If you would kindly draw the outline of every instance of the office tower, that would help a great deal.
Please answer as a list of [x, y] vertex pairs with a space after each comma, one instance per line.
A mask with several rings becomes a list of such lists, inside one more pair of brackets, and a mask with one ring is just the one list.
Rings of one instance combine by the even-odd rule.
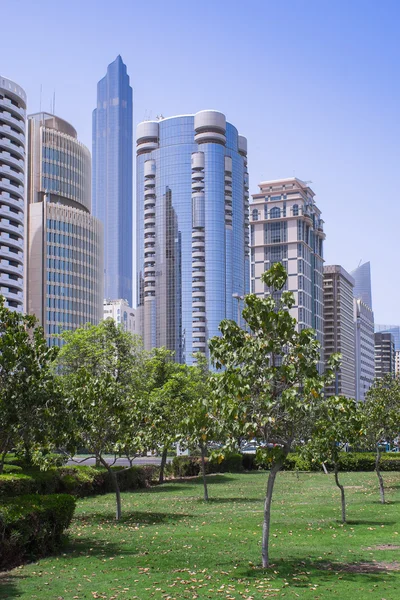
[[195, 352], [208, 353], [207, 339], [219, 333], [218, 327], [223, 318], [237, 319], [237, 302], [242, 307], [242, 298], [249, 287], [247, 142], [219, 111], [207, 110], [193, 114], [140, 123], [137, 130], [137, 313], [146, 348], [164, 346], [175, 352], [175, 361], [191, 363]]
[[374, 316], [370, 306], [366, 305], [360, 298], [354, 298], [355, 345], [356, 347], [356, 400], [364, 401], [367, 392], [373, 383], [375, 374], [374, 349]]
[[132, 307], [132, 242], [133, 228], [132, 213], [133, 209], [132, 188], [133, 168], [132, 159], [133, 136], [132, 123], [132, 89], [129, 84], [129, 75], [120, 55], [108, 66], [106, 76], [99, 81], [97, 88], [97, 106], [93, 113], [92, 145], [93, 159], [93, 214], [104, 223], [104, 264], [105, 298], [124, 298]]
[[375, 332], [387, 332], [392, 334], [394, 339], [395, 347], [396, 352], [400, 350], [400, 326], [398, 325], [389, 325], [375, 324]]
[[360, 298], [364, 304], [368, 306], [372, 309], [372, 302], [371, 279], [371, 275], [370, 262], [366, 262], [351, 272], [351, 276], [353, 277], [355, 282], [354, 289], [354, 298]]
[[374, 334], [375, 350], [375, 378], [381, 378], [389, 374], [394, 376], [395, 372], [395, 361], [396, 355], [394, 337], [392, 333], [388, 332], [379, 332]]
[[74, 329], [87, 323], [97, 324], [103, 317], [103, 224], [91, 214], [91, 163], [89, 150], [78, 141], [75, 129], [63, 119], [47, 113], [38, 113], [28, 117], [28, 171], [27, 196], [28, 200], [27, 289], [27, 312], [36, 315], [45, 331], [49, 345], [62, 345], [59, 336], [62, 330]]
[[22, 312], [24, 301], [24, 210], [25, 188], [25, 139], [26, 117], [26, 95], [23, 89], [14, 82], [0, 76], [0, 295], [5, 298], [5, 307]]
[[297, 319], [299, 330], [312, 327], [316, 332], [317, 337], [323, 348], [323, 242], [325, 238], [321, 213], [314, 200], [314, 193], [307, 183], [293, 177], [286, 179], [266, 181], [259, 184], [260, 191], [252, 196], [253, 200], [251, 207], [251, 288], [253, 293], [262, 296], [269, 290], [261, 281], [261, 274], [270, 268], [275, 262], [281, 262], [289, 274], [285, 289], [292, 291], [295, 296], [295, 305], [289, 313]]
[[396, 376], [400, 376], [400, 351], [396, 349], [395, 354], [395, 372]]
[[125, 300], [120, 299], [118, 300], [104, 300], [104, 319], [111, 318], [118, 324], [116, 325], [122, 325], [124, 330], [134, 334], [136, 333], [135, 324], [135, 313], [134, 309], [129, 306]]
[[324, 269], [324, 358], [325, 362], [333, 353], [340, 353], [342, 358], [340, 367], [337, 371], [335, 380], [326, 389], [326, 395], [344, 395], [351, 398], [355, 398], [355, 348], [353, 294], [354, 279], [340, 265], [326, 265]]

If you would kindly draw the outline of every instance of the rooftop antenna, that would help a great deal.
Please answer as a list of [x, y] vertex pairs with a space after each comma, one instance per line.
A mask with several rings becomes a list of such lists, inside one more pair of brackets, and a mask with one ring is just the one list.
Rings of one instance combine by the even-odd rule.
[[362, 259], [360, 259], [357, 269], [358, 268], [360, 267], [362, 263]]

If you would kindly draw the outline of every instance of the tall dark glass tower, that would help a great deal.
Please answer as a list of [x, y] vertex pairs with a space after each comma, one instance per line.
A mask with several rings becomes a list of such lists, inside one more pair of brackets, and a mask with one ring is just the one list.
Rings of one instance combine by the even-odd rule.
[[132, 146], [133, 142], [132, 119], [132, 92], [126, 67], [120, 55], [108, 66], [106, 76], [99, 81], [97, 88], [97, 108], [93, 111], [92, 150], [93, 171], [92, 192], [93, 214], [104, 223], [104, 284], [105, 298], [114, 299], [125, 298], [132, 307], [132, 177]]

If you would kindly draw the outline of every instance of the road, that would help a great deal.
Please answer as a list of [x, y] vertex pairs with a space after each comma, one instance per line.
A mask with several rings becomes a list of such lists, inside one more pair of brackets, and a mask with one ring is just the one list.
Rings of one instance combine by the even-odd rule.
[[[155, 456], [151, 456], [149, 457], [139, 457], [133, 460], [134, 465], [155, 465], [159, 466], [161, 463], [161, 457]], [[67, 462], [67, 465], [74, 465], [81, 464], [91, 466], [95, 465], [95, 459], [91, 457], [83, 462], [82, 461], [86, 456], [76, 456]], [[129, 466], [129, 461], [125, 458], [118, 458], [115, 464], [118, 466], [122, 466], [126, 467]], [[110, 456], [111, 457], [106, 457], [107, 462], [110, 463], [114, 461], [114, 458]], [[171, 462], [172, 458], [167, 458], [167, 462]]]

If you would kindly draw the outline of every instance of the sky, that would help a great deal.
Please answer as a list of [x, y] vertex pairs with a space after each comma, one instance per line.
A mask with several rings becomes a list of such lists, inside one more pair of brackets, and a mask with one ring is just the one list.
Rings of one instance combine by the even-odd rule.
[[127, 66], [134, 92], [134, 122], [213, 108], [222, 111], [247, 139], [251, 194], [257, 192], [259, 181], [295, 176], [310, 183], [325, 222], [325, 264], [340, 264], [350, 272], [361, 262], [371, 261], [375, 323], [400, 323], [400, 272], [396, 242], [400, 223], [400, 201], [396, 178], [400, 173], [400, 47], [398, 27], [400, 8], [399, 0], [201, 0], [153, 0], [149, 2], [131, 0], [0, 0], [2, 23], [0, 39], [0, 74], [20, 84], [28, 94], [28, 112], [50, 111], [55, 93], [55, 113], [76, 127], [79, 139], [91, 149], [91, 113], [96, 104], [96, 84], [105, 74], [107, 66], [120, 53]]

